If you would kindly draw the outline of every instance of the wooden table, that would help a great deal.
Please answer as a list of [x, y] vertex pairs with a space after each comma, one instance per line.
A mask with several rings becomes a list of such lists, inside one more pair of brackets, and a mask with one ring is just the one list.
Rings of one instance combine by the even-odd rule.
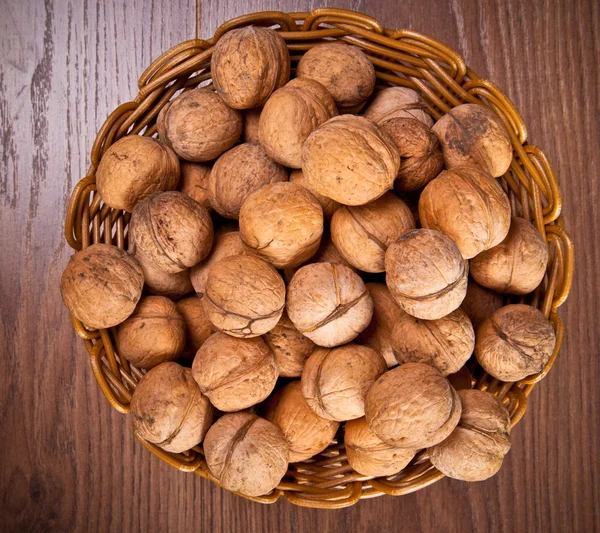
[[177, 472], [150, 455], [133, 439], [129, 419], [110, 408], [93, 379], [82, 343], [76, 338], [58, 291], [59, 278], [71, 252], [61, 234], [68, 195], [86, 170], [93, 136], [112, 108], [136, 95], [136, 79], [150, 61], [175, 43], [197, 36], [210, 37], [219, 24], [237, 15], [260, 10], [307, 11], [330, 2], [295, 0], [152, 1], [132, 0], [23, 0], [2, 2], [0, 21], [0, 352], [2, 452], [0, 458], [0, 531], [178, 532], [373, 531], [427, 532], [431, 531], [584, 532], [600, 531], [600, 329], [599, 324], [600, 216], [595, 208], [600, 203], [600, 4], [594, 0], [487, 0], [406, 0], [340, 0], [334, 5], [364, 11], [390, 27], [407, 27], [425, 32], [461, 51], [470, 66], [502, 87], [522, 112], [533, 142], [545, 148], [561, 180], [567, 228], [575, 241], [577, 269], [571, 297], [561, 310], [567, 332], [561, 355], [547, 378], [532, 394], [528, 412], [513, 434], [513, 447], [500, 474], [488, 481], [470, 485], [446, 479], [420, 492], [396, 499], [385, 497], [364, 501], [352, 508], [332, 512], [297, 508], [283, 501], [266, 507], [234, 496], [193, 475]]

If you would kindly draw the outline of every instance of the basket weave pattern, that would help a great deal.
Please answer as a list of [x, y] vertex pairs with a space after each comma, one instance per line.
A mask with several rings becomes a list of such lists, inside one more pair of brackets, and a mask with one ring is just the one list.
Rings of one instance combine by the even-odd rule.
[[[470, 70], [456, 51], [425, 35], [409, 30], [388, 30], [366, 15], [340, 9], [326, 8], [307, 13], [262, 12], [240, 17], [223, 24], [209, 40], [193, 39], [175, 46], [153, 62], [139, 78], [139, 95], [132, 101], [119, 106], [107, 119], [98, 133], [91, 150], [91, 165], [86, 175], [76, 186], [72, 194], [65, 223], [65, 237], [75, 251], [99, 242], [126, 248], [129, 214], [107, 207], [96, 192], [95, 175], [101, 156], [108, 147], [124, 135], [155, 135], [158, 112], [176, 93], [211, 83], [210, 62], [214, 44], [229, 29], [252, 24], [275, 27], [286, 41], [292, 60], [292, 71], [304, 52], [325, 40], [336, 39], [361, 47], [374, 63], [379, 87], [399, 85], [416, 89], [423, 97], [431, 114], [436, 120], [450, 109], [463, 103], [482, 103], [494, 110], [504, 122], [511, 136], [514, 154], [510, 169], [500, 181], [509, 196], [513, 213], [531, 221], [547, 241], [550, 257], [546, 276], [537, 290], [523, 298], [512, 298], [510, 302], [525, 302], [539, 308], [550, 320], [556, 332], [557, 343], [553, 354], [543, 371], [516, 383], [503, 383], [489, 376], [476, 364], [472, 368], [475, 388], [489, 391], [501, 399], [509, 410], [513, 426], [522, 418], [527, 406], [527, 398], [536, 383], [544, 377], [553, 365], [562, 341], [564, 328], [556, 310], [567, 298], [573, 274], [573, 246], [562, 225], [560, 192], [555, 174], [541, 148], [527, 143], [527, 130], [517, 110], [499, 89]], [[401, 472], [391, 477], [369, 478], [354, 472], [347, 462], [342, 435], [325, 451], [309, 461], [290, 465], [288, 472], [276, 490], [267, 496], [251, 499], [269, 504], [283, 496], [294, 504], [311, 507], [338, 508], [355, 504], [360, 498], [411, 493], [444, 477], [432, 466], [424, 450]], [[129, 364], [116, 350], [115, 330], [92, 330], [73, 317], [75, 330], [85, 343], [93, 373], [103, 393], [114, 408], [127, 414], [132, 393], [143, 372]], [[185, 454], [171, 454], [136, 436], [145, 447], [172, 466], [214, 480], [206, 465], [201, 444]]]

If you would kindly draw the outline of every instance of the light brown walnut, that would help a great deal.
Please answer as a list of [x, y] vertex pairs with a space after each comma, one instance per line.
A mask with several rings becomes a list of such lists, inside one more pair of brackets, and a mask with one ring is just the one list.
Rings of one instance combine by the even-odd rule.
[[503, 304], [503, 300], [501, 295], [493, 291], [481, 286], [471, 279], [468, 282], [466, 295], [460, 307], [465, 311], [475, 329], [486, 319], [492, 315], [497, 310], [501, 308]]
[[262, 107], [259, 107], [251, 109], [245, 110], [243, 114], [243, 123], [242, 140], [246, 143], [259, 143], [259, 137], [258, 133], [260, 116], [262, 111]]
[[193, 291], [193, 287], [190, 278], [190, 270], [188, 269], [175, 273], [168, 273], [158, 268], [151, 262], [140, 262], [144, 277], [146, 291], [151, 294], [166, 297], [170, 299], [175, 300]]
[[206, 315], [201, 299], [195, 295], [191, 295], [176, 302], [176, 308], [183, 318], [185, 324], [186, 334], [186, 344], [184, 354], [193, 357], [202, 345], [211, 335], [214, 329], [212, 324]]
[[179, 191], [187, 195], [199, 203], [208, 210], [212, 209], [208, 198], [208, 184], [212, 166], [205, 163], [196, 163], [183, 161], [180, 163], [181, 171], [181, 176], [178, 188]]
[[329, 221], [337, 209], [342, 205], [328, 197], [320, 194], [310, 186], [302, 170], [298, 169], [291, 171], [289, 181], [305, 187], [310, 193], [312, 193], [322, 207], [325, 220]]
[[378, 92], [371, 101], [364, 112], [364, 116], [379, 124], [387, 120], [394, 118], [412, 118], [418, 120], [423, 123], [429, 128], [433, 125], [433, 121], [427, 110], [427, 107], [422, 99], [416, 91], [405, 87], [389, 87]]

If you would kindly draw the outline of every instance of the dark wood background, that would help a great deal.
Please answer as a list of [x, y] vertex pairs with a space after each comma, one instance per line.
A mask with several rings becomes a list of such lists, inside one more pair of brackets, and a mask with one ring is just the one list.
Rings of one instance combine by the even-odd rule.
[[[599, 331], [600, 203], [600, 3], [596, 0], [446, 0], [342, 0], [337, 2], [290, 0], [161, 1], [157, 0], [0, 0], [0, 390], [0, 531], [178, 532], [377, 531], [427, 532], [431, 531], [574, 532], [600, 531], [600, 335]], [[567, 333], [560, 357], [546, 380], [534, 390], [527, 415], [514, 432], [512, 449], [499, 475], [485, 482], [470, 485], [446, 479], [418, 493], [398, 498], [385, 497], [364, 501], [346, 510], [325, 511], [297, 508], [284, 501], [267, 507], [238, 498], [191, 474], [178, 473], [149, 454], [133, 439], [128, 418], [112, 410], [97, 388], [82, 344], [75, 336], [58, 291], [59, 278], [71, 252], [61, 234], [68, 194], [86, 170], [93, 135], [113, 108], [136, 95], [136, 79], [150, 61], [175, 43], [198, 35], [208, 38], [224, 20], [257, 10], [304, 11], [327, 5], [357, 9], [378, 18], [387, 27], [408, 27], [427, 33], [460, 50], [473, 70], [495, 81], [514, 100], [529, 127], [530, 140], [545, 148], [559, 176], [564, 198], [564, 216], [576, 246], [576, 275], [570, 299], [561, 310]]]

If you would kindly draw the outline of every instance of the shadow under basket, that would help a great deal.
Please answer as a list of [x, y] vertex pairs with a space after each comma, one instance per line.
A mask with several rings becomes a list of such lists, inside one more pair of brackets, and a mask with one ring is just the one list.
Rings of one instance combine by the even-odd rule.
[[[91, 150], [91, 165], [86, 175], [76, 186], [71, 197], [65, 224], [65, 238], [75, 251], [99, 242], [125, 248], [130, 214], [105, 206], [96, 191], [95, 174], [103, 152], [124, 135], [156, 135], [156, 116], [163, 106], [179, 92], [211, 83], [210, 62], [214, 44], [230, 29], [248, 25], [270, 26], [279, 31], [286, 42], [292, 59], [292, 71], [304, 52], [321, 42], [338, 40], [360, 47], [375, 65], [378, 89], [393, 85], [409, 87], [419, 92], [436, 121], [450, 109], [464, 103], [484, 104], [498, 114], [510, 133], [514, 154], [509, 170], [500, 180], [510, 199], [513, 214], [531, 221], [546, 240], [550, 258], [546, 274], [540, 286], [531, 294], [510, 301], [527, 303], [540, 309], [553, 325], [557, 340], [554, 352], [542, 372], [515, 383], [500, 382], [485, 373], [475, 362], [471, 367], [474, 388], [491, 392], [506, 404], [514, 427], [525, 413], [528, 396], [536, 383], [543, 379], [554, 363], [563, 338], [563, 325], [556, 311], [567, 298], [573, 275], [573, 246], [563, 227], [560, 192], [555, 175], [542, 149], [527, 143], [527, 130], [519, 113], [507, 97], [494, 85], [473, 72], [457, 52], [428, 36], [409, 30], [388, 30], [374, 19], [360, 13], [326, 7], [309, 13], [262, 12], [236, 18], [222, 25], [211, 39], [186, 41], [170, 49], [152, 63], [139, 78], [139, 96], [114, 110], [99, 131]], [[249, 499], [270, 504], [282, 497], [297, 505], [321, 508], [339, 508], [352, 505], [362, 498], [371, 498], [385, 494], [397, 496], [416, 491], [442, 478], [443, 474], [432, 466], [424, 449], [402, 472], [389, 477], [369, 478], [356, 473], [348, 464], [341, 433], [324, 452], [305, 462], [292, 464], [279, 486], [269, 495]], [[127, 414], [132, 393], [143, 372], [133, 367], [116, 351], [115, 330], [92, 330], [73, 317], [75, 330], [85, 343], [93, 373], [103, 393], [114, 408]], [[208, 470], [201, 445], [183, 454], [168, 453], [135, 435], [144, 446], [164, 461], [184, 472], [191, 472], [216, 482]]]

